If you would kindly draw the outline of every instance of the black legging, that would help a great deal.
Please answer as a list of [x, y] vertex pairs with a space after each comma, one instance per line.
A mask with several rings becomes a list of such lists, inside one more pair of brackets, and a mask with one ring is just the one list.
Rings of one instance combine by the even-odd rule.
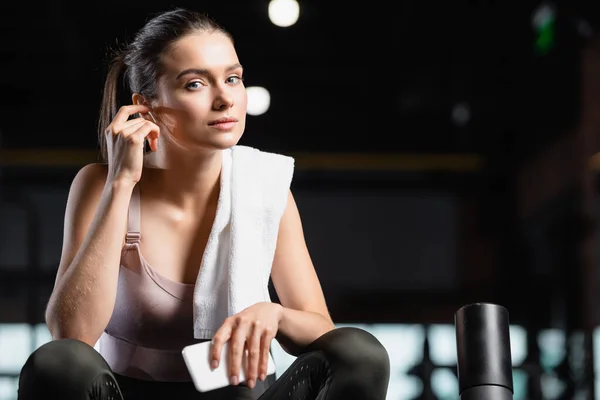
[[152, 382], [123, 377], [113, 373], [106, 362], [94, 348], [80, 341], [66, 339], [52, 341], [43, 345], [31, 354], [20, 373], [18, 400], [62, 399], [67, 400], [162, 400], [166, 399], [181, 400], [240, 400], [244, 399], [275, 400], [342, 400], [385, 400], [389, 381], [389, 358], [386, 350], [376, 338], [364, 330], [347, 327], [332, 330], [319, 338], [308, 347], [307, 351], [297, 357], [293, 364], [265, 390], [265, 386], [251, 390], [243, 385], [231, 386], [203, 393], [197, 392], [191, 382]]

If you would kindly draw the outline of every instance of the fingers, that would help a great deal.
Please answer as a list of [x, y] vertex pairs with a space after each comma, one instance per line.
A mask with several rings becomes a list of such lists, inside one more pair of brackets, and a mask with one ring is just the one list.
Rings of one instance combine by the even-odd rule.
[[[265, 380], [267, 375], [270, 345], [275, 335], [276, 330], [263, 324], [258, 320], [253, 320], [243, 316], [234, 316], [226, 319], [213, 338], [211, 352], [211, 367], [215, 369], [222, 360], [222, 356], [227, 357], [228, 374], [232, 385], [237, 385], [240, 381], [240, 374], [243, 367], [247, 387], [251, 388], [255, 387], [257, 379]], [[226, 355], [221, 354], [226, 341], [228, 344], [228, 351]]]
[[247, 355], [248, 355], [246, 369], [246, 383], [249, 388], [254, 388], [258, 375], [258, 370], [261, 357], [261, 340], [262, 328], [259, 320], [252, 323], [250, 335], [246, 343]]
[[157, 148], [158, 137], [160, 136], [160, 131], [158, 127], [155, 123], [146, 120], [142, 118], [137, 118], [129, 120], [130, 116], [140, 112], [142, 114], [147, 113], [151, 110], [148, 106], [139, 104], [140, 105], [130, 105], [121, 107], [107, 128], [105, 133], [108, 134], [118, 135], [133, 134], [132, 130], [135, 125], [140, 129], [143, 123], [151, 127], [153, 129], [144, 128], [144, 139], [147, 135], [150, 147], [155, 152]]
[[157, 150], [158, 139], [160, 135], [160, 128], [154, 123], [141, 118], [132, 119], [127, 121], [120, 126], [114, 125], [110, 132], [114, 136], [121, 136], [136, 144], [143, 145], [144, 140], [147, 136], [152, 152]]
[[149, 131], [145, 136], [148, 140], [150, 148], [153, 151], [157, 151], [158, 145], [158, 139], [160, 135], [160, 128], [156, 124], [149, 121], [145, 121], [150, 124], [149, 127], [150, 127]]
[[146, 120], [139, 118], [136, 119], [128, 121], [121, 127], [119, 132], [115, 132], [115, 134], [120, 134], [126, 137], [132, 134], [138, 130], [139, 128], [145, 124]]
[[212, 340], [211, 353], [210, 360], [211, 358], [211, 366], [213, 369], [218, 367], [221, 361], [221, 355], [224, 343], [230, 339], [233, 327], [233, 321], [229, 317], [215, 334]]
[[138, 105], [132, 105], [122, 106], [117, 113], [113, 119], [111, 123], [107, 128], [107, 131], [110, 130], [112, 131], [114, 126], [120, 126], [128, 120], [131, 115], [138, 113], [146, 113], [150, 111], [149, 107], [145, 105], [140, 104]]
[[[156, 133], [158, 127], [152, 123], [148, 121], [144, 121], [141, 125], [134, 130], [134, 131], [127, 135], [123, 132], [123, 136], [130, 142], [143, 147], [144, 139], [152, 133]], [[157, 137], [154, 137], [154, 141], [149, 139], [149, 143], [152, 151], [156, 151], [156, 143]]]
[[229, 348], [229, 374], [232, 385], [237, 385], [239, 382], [239, 376], [246, 345], [246, 340], [251, 330], [251, 326], [248, 321], [241, 317], [237, 317], [237, 323], [230, 339]]
[[270, 351], [270, 347], [271, 343], [274, 338], [275, 334], [273, 329], [269, 327], [265, 327], [260, 338], [260, 362], [258, 368], [258, 376], [261, 381], [263, 381], [266, 379], [268, 370], [268, 363]]

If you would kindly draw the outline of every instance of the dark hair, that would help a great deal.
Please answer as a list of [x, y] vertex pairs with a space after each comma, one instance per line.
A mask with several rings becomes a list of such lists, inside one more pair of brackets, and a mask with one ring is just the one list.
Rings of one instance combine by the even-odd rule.
[[210, 17], [205, 14], [181, 8], [176, 9], [159, 14], [148, 21], [138, 32], [130, 44], [114, 52], [105, 81], [99, 119], [98, 131], [101, 155], [103, 160], [107, 161], [106, 137], [105, 132], [121, 106], [130, 102], [132, 93], [139, 93], [146, 98], [155, 98], [157, 80], [162, 72], [160, 57], [175, 41], [194, 32], [220, 32], [233, 40], [230, 34]]

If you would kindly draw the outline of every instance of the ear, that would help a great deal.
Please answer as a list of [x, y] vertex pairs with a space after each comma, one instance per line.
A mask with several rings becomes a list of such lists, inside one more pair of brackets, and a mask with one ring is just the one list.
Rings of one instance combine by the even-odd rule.
[[[144, 96], [139, 93], [134, 93], [132, 96], [132, 100], [133, 104], [137, 105], [140, 104], [145, 105], [149, 107], [151, 107], [149, 102], [144, 98]], [[156, 121], [152, 113], [140, 113], [140, 116], [145, 119], [150, 121], [156, 123]]]

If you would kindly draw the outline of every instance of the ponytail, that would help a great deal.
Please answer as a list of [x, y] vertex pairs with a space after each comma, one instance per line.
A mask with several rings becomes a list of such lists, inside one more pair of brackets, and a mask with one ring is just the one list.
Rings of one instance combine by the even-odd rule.
[[104, 162], [108, 162], [106, 135], [106, 131], [119, 109], [123, 103], [123, 98], [125, 95], [125, 76], [126, 68], [123, 51], [117, 51], [111, 62], [105, 81], [100, 111], [98, 127], [98, 137], [100, 148], [100, 153], [101, 157]]

